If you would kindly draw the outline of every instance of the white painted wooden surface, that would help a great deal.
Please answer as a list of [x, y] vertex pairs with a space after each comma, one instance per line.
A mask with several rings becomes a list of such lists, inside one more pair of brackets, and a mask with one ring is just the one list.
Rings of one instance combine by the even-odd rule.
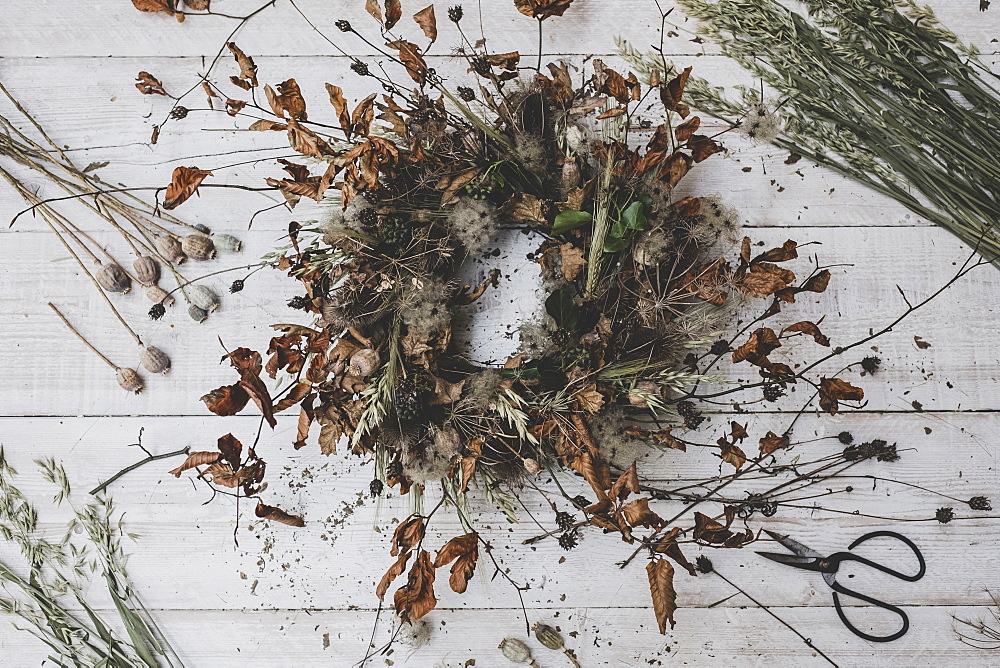
[[[376, 504], [358, 495], [372, 475], [365, 462], [290, 448], [295, 421], [285, 416], [258, 449], [269, 462], [275, 499], [310, 522], [304, 530], [266, 526], [243, 513], [234, 546], [235, 509], [226, 499], [203, 506], [207, 493], [165, 474], [168, 465], [141, 468], [112, 488], [132, 531], [142, 534], [130, 563], [136, 586], [189, 666], [349, 666], [363, 657], [374, 618], [374, 584], [389, 564], [385, 529], [409, 511], [397, 498]], [[172, 354], [175, 369], [137, 398], [124, 395], [105, 368], [58, 324], [44, 304], [51, 300], [117, 359], [134, 360], [132, 344], [41, 222], [26, 217], [0, 239], [0, 441], [23, 472], [34, 458], [49, 454], [64, 461], [80, 493], [139, 456], [127, 446], [144, 426], [146, 445], [156, 451], [211, 445], [225, 430], [251, 441], [255, 419], [207, 417], [198, 396], [230, 378], [217, 342], [265, 347], [270, 323], [295, 320], [284, 304], [294, 287], [275, 275], [262, 275], [201, 326], [176, 310], [156, 324], [143, 319], [149, 304], [138, 294], [116, 301], [147, 340]], [[166, 103], [138, 95], [131, 83], [136, 71], [151, 70], [172, 90], [185, 89], [230, 32], [233, 22], [213, 16], [184, 22], [135, 12], [126, 0], [39, 0], [6, 5], [0, 13], [0, 79], [80, 163], [111, 159], [104, 178], [131, 184], [164, 184], [176, 163], [211, 168], [248, 160], [265, 147], [286, 155], [280, 138], [233, 131], [238, 124], [224, 116], [195, 113], [166, 127], [157, 146], [144, 144]], [[983, 268], [876, 343], [886, 371], [863, 381], [870, 400], [865, 410], [836, 416], [806, 416], [796, 427], [801, 438], [850, 430], [862, 441], [881, 437], [909, 450], [897, 464], [865, 464], [862, 474], [887, 475], [963, 498], [997, 493], [999, 273]], [[532, 549], [519, 544], [538, 530], [529, 520], [509, 527], [487, 504], [478, 504], [477, 521], [496, 530], [496, 554], [514, 578], [532, 585], [525, 598], [531, 620], [555, 620], [585, 665], [825, 665], [801, 641], [740, 595], [709, 608], [734, 592], [719, 577], [678, 578], [678, 626], [664, 638], [656, 633], [641, 563], [622, 571], [614, 565], [632, 550], [612, 537], [587, 534], [584, 550], [564, 552], [549, 540]], [[730, 159], [713, 159], [690, 177], [685, 187], [700, 194], [717, 191], [744, 210], [753, 239], [813, 241], [823, 263], [842, 263], [829, 292], [798, 304], [793, 313], [807, 318], [829, 313], [824, 329], [837, 345], [890, 320], [903, 307], [896, 285], [917, 300], [943, 284], [968, 252], [949, 235], [914, 218], [896, 205], [803, 162], [789, 167], [776, 151], [737, 146]], [[951, 632], [951, 616], [987, 613], [985, 587], [1000, 587], [995, 521], [896, 524], [861, 517], [824, 515], [784, 511], [768, 523], [819, 549], [839, 550], [865, 530], [899, 527], [919, 543], [928, 560], [928, 575], [910, 585], [858, 571], [853, 583], [875, 589], [911, 614], [912, 632], [896, 643], [871, 646], [840, 625], [821, 580], [764, 562], [748, 551], [710, 553], [718, 569], [792, 624], [842, 665], [998, 665], [1000, 655], [964, 647]], [[483, 568], [464, 597], [441, 591], [428, 646], [401, 647], [369, 664], [506, 666], [495, 647], [502, 637], [524, 631], [516, 594]], [[341, 83], [351, 96], [361, 92], [359, 81], [284, 0], [243, 29], [235, 39], [257, 62], [263, 82], [296, 76], [315, 113], [326, 113], [322, 82]], [[545, 52], [554, 54], [611, 54], [616, 29], [642, 44], [653, 42], [659, 21], [647, 0], [581, 0], [545, 34]], [[245, 223], [267, 200], [213, 191], [181, 208], [184, 218], [242, 236], [247, 250], [205, 268], [248, 263], [270, 248], [291, 216], [276, 212]], [[824, 500], [831, 507], [910, 519], [927, 518], [941, 505], [961, 505], [909, 488], [844, 480], [856, 490]], [[500, 260], [508, 279], [470, 324], [477, 339], [504, 340], [534, 269], [516, 246]], [[483, 14], [494, 49], [534, 52], [535, 26], [504, 0], [483, 0]], [[994, 11], [980, 14], [974, 0], [938, 0], [932, 4], [951, 27], [988, 50], [998, 31]], [[672, 40], [667, 50], [718, 84], [741, 81], [733, 64], [685, 40]], [[298, 5], [334, 37], [338, 17], [367, 27], [360, 0], [299, 0]], [[40, 643], [3, 623], [0, 628], [0, 666], [33, 666], [45, 657]], [[696, 453], [668, 453], [646, 464], [665, 481], [714, 471], [717, 463]], [[238, 182], [275, 171], [268, 163], [219, 172], [219, 180]], [[0, 189], [0, 221], [7, 221], [24, 203], [7, 188]], [[750, 430], [782, 426], [789, 418], [775, 413], [751, 417]], [[435, 52], [444, 55], [455, 37], [440, 8], [442, 32]], [[537, 660], [545, 667], [567, 663], [532, 640]], [[240, 13], [255, 3], [215, 0], [216, 10]], [[25, 488], [41, 499], [47, 493], [35, 478], [25, 475]], [[58, 532], [65, 517], [42, 514], [45, 529]], [[803, 457], [832, 448], [822, 443], [803, 447]], [[528, 507], [542, 519], [549, 516], [536, 498]], [[293, 216], [299, 220], [319, 214], [303, 205]], [[99, 230], [99, 224], [80, 214], [78, 225]], [[439, 57], [434, 63], [442, 73], [457, 69]], [[368, 48], [344, 41], [345, 49], [364, 55]], [[209, 282], [222, 293], [231, 276]], [[477, 18], [472, 2], [466, 5], [469, 25]], [[386, 638], [387, 614], [376, 637]], [[920, 350], [914, 335], [933, 344]]]

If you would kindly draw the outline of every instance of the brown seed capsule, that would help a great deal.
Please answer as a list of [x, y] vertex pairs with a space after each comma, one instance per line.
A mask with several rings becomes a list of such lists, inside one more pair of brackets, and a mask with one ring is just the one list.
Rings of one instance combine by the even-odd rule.
[[103, 289], [109, 292], [124, 294], [128, 293], [131, 289], [131, 280], [122, 267], [115, 263], [110, 263], [102, 266], [96, 275], [96, 279]]
[[157, 261], [151, 257], [147, 256], [141, 256], [134, 259], [133, 266], [137, 278], [143, 285], [148, 286], [155, 284], [158, 280], [160, 276], [160, 267]]
[[214, 259], [217, 254], [215, 247], [211, 239], [208, 236], [197, 234], [185, 236], [181, 243], [182, 249], [184, 253], [193, 259], [201, 261]]
[[155, 303], [161, 304], [164, 306], [172, 306], [175, 302], [175, 298], [162, 288], [156, 285], [153, 285], [146, 288], [145, 293], [148, 299]]
[[182, 244], [176, 237], [170, 236], [159, 236], [156, 241], [156, 246], [165, 259], [174, 264], [183, 264], [187, 258], [182, 248]]
[[532, 475], [536, 475], [541, 472], [541, 468], [539, 464], [535, 459], [529, 458], [525, 458], [522, 462], [526, 471]]
[[125, 367], [117, 369], [117, 380], [120, 386], [127, 391], [133, 392], [138, 395], [145, 388], [139, 375], [134, 369]]
[[220, 305], [219, 297], [212, 291], [206, 287], [201, 285], [191, 285], [186, 287], [187, 296], [192, 304], [202, 309], [208, 313], [211, 313], [218, 309]]
[[140, 353], [140, 361], [143, 367], [151, 373], [167, 374], [171, 367], [171, 363], [169, 358], [164, 352], [157, 348], [152, 346], [144, 346]]
[[225, 252], [237, 253], [241, 251], [242, 247], [242, 243], [240, 239], [228, 234], [217, 234], [212, 236], [212, 240], [216, 248]]

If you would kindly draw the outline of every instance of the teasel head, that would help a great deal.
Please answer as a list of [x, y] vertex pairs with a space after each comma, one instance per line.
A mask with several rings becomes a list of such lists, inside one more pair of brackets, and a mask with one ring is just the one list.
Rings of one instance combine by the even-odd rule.
[[181, 245], [182, 251], [189, 257], [196, 260], [203, 261], [214, 259], [218, 254], [211, 238], [207, 236], [199, 234], [193, 234], [183, 238]]
[[139, 256], [133, 261], [133, 266], [137, 279], [145, 286], [152, 286], [159, 280], [160, 274], [160, 267], [158, 262], [153, 258], [149, 256]]
[[145, 289], [145, 293], [148, 299], [156, 304], [159, 304], [165, 307], [171, 306], [175, 303], [175, 299], [172, 295], [162, 288], [156, 285], [151, 285]]
[[156, 245], [162, 256], [169, 262], [176, 264], [182, 264], [186, 261], [187, 257], [183, 251], [181, 241], [174, 236], [170, 235], [166, 235], [156, 238]]
[[136, 370], [128, 367], [119, 367], [116, 372], [117, 383], [125, 390], [133, 393], [137, 395], [143, 391], [144, 386], [141, 378]]
[[114, 262], [102, 265], [96, 274], [96, 279], [99, 284], [105, 291], [126, 294], [131, 290], [131, 279], [122, 267]]
[[213, 291], [206, 287], [201, 285], [189, 285], [184, 289], [191, 304], [196, 306], [206, 312], [206, 314], [211, 313], [218, 309], [221, 303], [219, 298]]
[[142, 346], [140, 353], [140, 360], [142, 367], [151, 373], [158, 374], [166, 374], [171, 369], [171, 363], [169, 357], [161, 350], [152, 346]]
[[242, 241], [236, 237], [228, 234], [217, 234], [210, 237], [216, 248], [225, 252], [238, 253], [242, 251]]

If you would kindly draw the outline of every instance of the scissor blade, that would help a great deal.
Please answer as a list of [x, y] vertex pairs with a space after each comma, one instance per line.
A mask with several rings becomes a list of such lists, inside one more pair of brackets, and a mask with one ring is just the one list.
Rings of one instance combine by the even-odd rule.
[[778, 553], [758, 551], [757, 554], [775, 562], [807, 570], [819, 570], [817, 565], [818, 561], [816, 558], [782, 553]]
[[822, 559], [823, 555], [800, 543], [792, 539], [786, 535], [781, 534], [765, 529], [765, 533], [785, 547], [799, 556], [814, 559]]

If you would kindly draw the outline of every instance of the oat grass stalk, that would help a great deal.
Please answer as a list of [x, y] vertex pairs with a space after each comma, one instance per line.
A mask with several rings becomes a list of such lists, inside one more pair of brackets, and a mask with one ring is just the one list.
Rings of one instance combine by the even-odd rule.
[[[977, 48], [962, 43], [936, 20], [931, 10], [908, 0], [806, 0], [800, 13], [772, 0], [678, 0], [678, 4], [701, 24], [698, 30], [777, 93], [785, 123], [774, 144], [828, 167], [898, 201], [918, 215], [945, 228], [989, 258], [1000, 252], [1000, 165], [994, 157], [1000, 153], [1000, 95], [994, 85], [997, 77], [981, 62]], [[745, 89], [742, 103], [727, 99], [720, 90], [700, 80], [687, 88], [695, 107], [730, 122], [738, 122], [749, 103], [762, 101], [758, 92]]]

